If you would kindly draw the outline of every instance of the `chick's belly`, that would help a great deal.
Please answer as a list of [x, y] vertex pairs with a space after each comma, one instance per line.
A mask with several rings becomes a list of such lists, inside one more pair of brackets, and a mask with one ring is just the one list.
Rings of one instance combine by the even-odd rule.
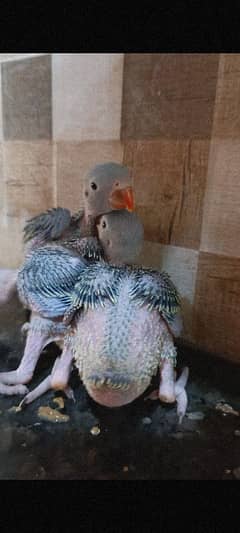
[[143, 363], [148, 361], [149, 357], [151, 358], [158, 352], [160, 339], [165, 328], [165, 324], [160, 318], [158, 311], [149, 311], [145, 306], [140, 308], [136, 307], [132, 316], [129, 321], [128, 342], [129, 350], [132, 355], [136, 354], [141, 358]]
[[78, 348], [85, 352], [85, 351], [94, 350], [95, 354], [100, 353], [102, 346], [107, 325], [108, 316], [107, 307], [106, 308], [90, 309], [86, 312], [80, 316], [78, 323], [77, 330], [75, 346], [76, 353], [78, 352]]
[[97, 362], [99, 356], [108, 343], [106, 339], [110, 332], [112, 343], [112, 349], [118, 353], [126, 354], [127, 364], [131, 367], [149, 365], [149, 361], [157, 360], [157, 353], [159, 353], [159, 343], [161, 336], [165, 329], [165, 325], [156, 311], [150, 311], [145, 307], [140, 308], [135, 305], [127, 305], [124, 313], [120, 316], [116, 316], [116, 320], [112, 320], [113, 313], [115, 313], [114, 305], [108, 304], [103, 308], [98, 308], [94, 310], [89, 310], [81, 316], [78, 323], [77, 332], [75, 343], [75, 354], [76, 358], [95, 354]]

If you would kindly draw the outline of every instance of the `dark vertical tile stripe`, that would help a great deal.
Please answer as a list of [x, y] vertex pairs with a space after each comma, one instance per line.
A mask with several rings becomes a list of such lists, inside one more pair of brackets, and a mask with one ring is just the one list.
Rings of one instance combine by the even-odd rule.
[[3, 120], [3, 134], [5, 140], [25, 140], [48, 139], [52, 137], [52, 113], [51, 90], [51, 55], [35, 57], [22, 60], [6, 62], [2, 64], [2, 98]]

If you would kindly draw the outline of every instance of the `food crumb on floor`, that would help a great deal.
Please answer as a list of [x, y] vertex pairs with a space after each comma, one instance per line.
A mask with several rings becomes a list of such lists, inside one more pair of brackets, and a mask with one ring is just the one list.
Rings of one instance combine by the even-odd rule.
[[90, 433], [94, 436], [98, 436], [100, 433], [100, 428], [97, 426], [95, 426], [91, 428]]
[[40, 406], [37, 413], [39, 418], [46, 421], [55, 423], [59, 423], [68, 422], [70, 418], [69, 416], [61, 413], [59, 411], [48, 406]]
[[53, 399], [53, 403], [57, 404], [58, 405], [58, 409], [63, 409], [65, 405], [64, 399], [63, 398], [59, 396], [60, 397], [57, 397]]

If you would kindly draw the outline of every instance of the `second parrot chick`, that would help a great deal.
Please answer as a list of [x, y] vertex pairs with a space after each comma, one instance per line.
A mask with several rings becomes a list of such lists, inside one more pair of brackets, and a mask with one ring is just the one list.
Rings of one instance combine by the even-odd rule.
[[131, 264], [135, 262], [142, 249], [144, 234], [143, 226], [137, 214], [124, 210], [118, 210], [101, 216], [97, 223], [97, 231], [98, 237], [104, 252], [104, 256], [109, 263], [114, 264]]
[[[83, 258], [85, 247], [89, 245], [89, 239], [99, 241], [94, 237], [74, 240], [74, 246], [64, 246], [58, 242], [54, 242], [33, 248], [26, 256], [23, 266], [19, 271], [17, 283], [19, 296], [24, 306], [33, 313], [27, 329], [27, 339], [23, 357], [17, 371], [0, 372], [0, 383], [5, 384], [4, 393], [7, 394], [7, 385], [9, 385], [9, 394], [12, 394], [11, 385], [22, 385], [28, 383], [31, 379], [41, 352], [51, 342], [62, 342], [66, 328], [61, 322], [66, 309], [70, 294], [77, 282], [81, 281], [82, 272], [92, 263]], [[103, 253], [109, 261], [116, 262], [131, 262], [137, 255], [141, 248], [143, 240], [143, 228], [138, 216], [125, 210], [104, 214], [104, 225], [100, 216], [98, 227], [103, 239], [102, 245]], [[24, 390], [20, 387], [20, 394]]]
[[[28, 220], [24, 228], [24, 240], [25, 246], [24, 251], [25, 255], [34, 248], [48, 244], [53, 242], [71, 248], [78, 249], [79, 238], [88, 238], [88, 243], [85, 247], [86, 256], [91, 258], [101, 253], [101, 247], [96, 238], [97, 234], [96, 229], [96, 218], [105, 213], [109, 213], [115, 210], [122, 210], [126, 209], [132, 212], [134, 205], [134, 200], [129, 170], [126, 166], [113, 162], [99, 164], [91, 168], [84, 178], [82, 197], [84, 208], [72, 215], [69, 209], [59, 207], [48, 210]], [[16, 289], [17, 270], [2, 271], [0, 279], [0, 305], [5, 304], [9, 300]], [[81, 248], [78, 253], [83, 253]]]

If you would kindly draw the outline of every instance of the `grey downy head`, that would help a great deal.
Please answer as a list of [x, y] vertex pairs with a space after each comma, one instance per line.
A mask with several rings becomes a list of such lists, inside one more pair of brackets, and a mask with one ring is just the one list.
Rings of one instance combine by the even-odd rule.
[[105, 257], [110, 263], [118, 265], [123, 264], [132, 264], [136, 260], [142, 249], [144, 234], [143, 224], [137, 214], [124, 210], [119, 210], [108, 213], [101, 216], [97, 225], [98, 237], [100, 239], [104, 252]]
[[131, 211], [134, 209], [134, 202], [132, 186], [132, 181], [130, 175], [129, 170], [126, 166], [113, 162], [109, 162], [107, 163], [99, 164], [92, 168], [87, 174], [84, 181], [83, 194], [85, 211], [87, 215], [97, 216], [104, 213], [107, 213], [113, 210], [124, 209]]

